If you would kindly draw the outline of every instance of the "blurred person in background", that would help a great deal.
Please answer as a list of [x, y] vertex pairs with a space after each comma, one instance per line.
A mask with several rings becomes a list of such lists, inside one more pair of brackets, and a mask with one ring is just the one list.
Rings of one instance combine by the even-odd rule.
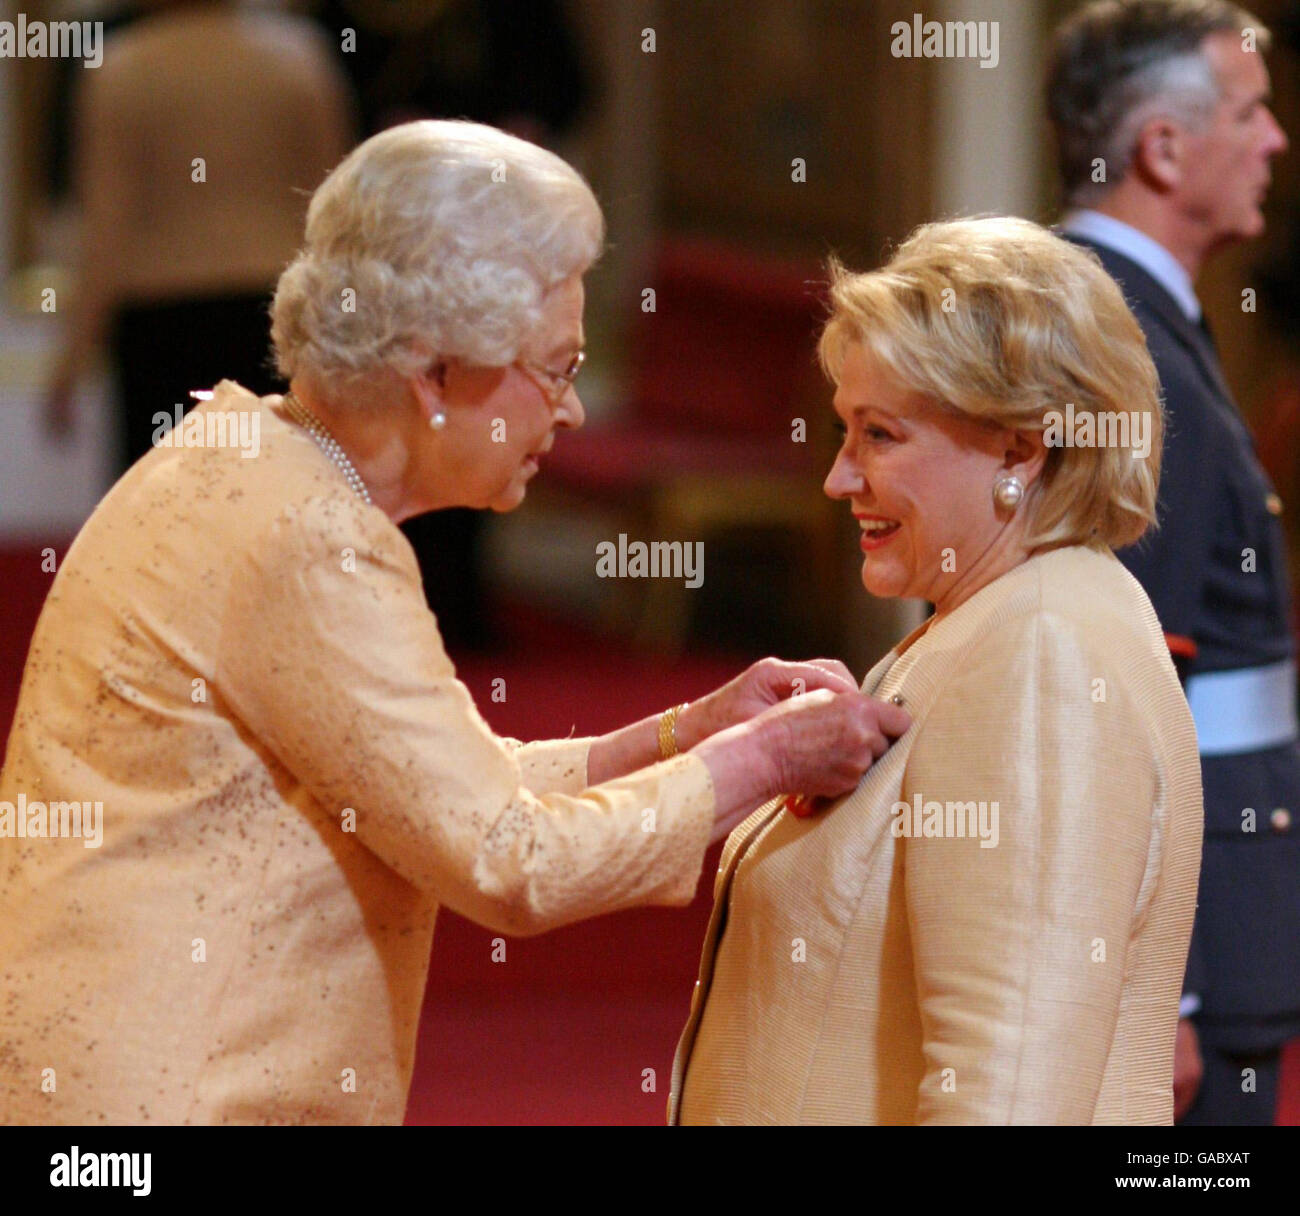
[[[1194, 727], [1150, 601], [1111, 551], [1142, 536], [1154, 517], [1163, 429], [1156, 376], [1140, 330], [1116, 286], [1091, 256], [1026, 220], [997, 217], [922, 226], [873, 274], [835, 273], [820, 356], [837, 386], [833, 403], [844, 437], [824, 491], [848, 504], [861, 529], [862, 581], [872, 596], [930, 600], [936, 611], [867, 674], [862, 691], [906, 707], [914, 724], [845, 800], [817, 819], [766, 805], [739, 826], [725, 845], [691, 1014], [675, 1060], [668, 1119], [684, 1123], [1027, 1124], [1169, 1123], [1180, 989], [1195, 906], [1202, 812]], [[1051, 429], [1068, 401], [1095, 425], [1119, 412], [1128, 425], [1111, 444], [1068, 444]]]
[[1268, 31], [1250, 12], [1224, 0], [1103, 0], [1080, 9], [1056, 31], [1045, 84], [1067, 204], [1063, 234], [1096, 253], [1123, 289], [1141, 325], [1160, 378], [1169, 424], [1156, 530], [1119, 555], [1151, 598], [1180, 671], [1197, 728], [1205, 803], [1205, 842], [1197, 919], [1188, 964], [1175, 1072], [1176, 1115], [1191, 1124], [1271, 1124], [1275, 1118], [1281, 1047], [1300, 1033], [1300, 745], [1297, 734], [1295, 650], [1281, 501], [1260, 463], [1251, 435], [1235, 405], [1194, 287], [1206, 260], [1237, 242], [1261, 236], [1272, 162], [1289, 144], [1269, 108]]
[[[560, 433], [585, 418], [573, 381], [583, 363], [584, 276], [603, 246], [604, 216], [582, 177], [555, 155], [490, 127], [423, 120], [373, 136], [339, 164], [311, 198], [304, 249], [278, 279], [272, 337], [290, 392], [261, 398], [226, 380], [185, 421], [198, 434], [256, 436], [256, 447], [220, 442], [156, 447], [121, 479], [93, 514], [61, 565], [34, 633], [0, 785], [0, 1017], [0, 1122], [400, 1123], [405, 1106], [438, 906], [506, 934], [531, 934], [621, 908], [691, 901], [707, 848], [766, 798], [786, 789], [826, 797], [848, 790], [910, 720], [904, 710], [861, 694], [841, 663], [761, 661], [714, 693], [603, 736], [524, 744], [492, 734], [449, 660], [399, 521], [441, 507], [513, 511]], [[96, 841], [43, 828], [70, 823], [72, 801], [92, 815]]]
[[319, 29], [305, 19], [214, 0], [152, 0], [144, 16], [111, 34], [99, 70], [84, 73], [73, 107], [74, 189], [83, 215], [72, 311], [47, 400], [47, 427], [58, 437], [75, 425], [75, 387], [102, 343], [108, 346], [119, 411], [117, 469], [122, 471], [150, 450], [159, 425], [154, 415], [191, 407], [190, 393], [230, 376], [263, 393], [279, 384], [270, 362], [267, 312], [274, 282], [297, 249], [306, 197], [354, 143], [353, 105], [347, 83]]

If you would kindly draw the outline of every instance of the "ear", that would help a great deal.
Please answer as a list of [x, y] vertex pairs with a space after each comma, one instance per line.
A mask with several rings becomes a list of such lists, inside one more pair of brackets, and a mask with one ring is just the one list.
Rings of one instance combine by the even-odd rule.
[[442, 407], [445, 395], [447, 376], [447, 363], [443, 360], [437, 360], [425, 371], [408, 377], [407, 384], [426, 423]]
[[1002, 472], [1016, 475], [1028, 489], [1040, 477], [1047, 455], [1047, 449], [1042, 432], [1031, 430], [1024, 431], [1010, 430], [1005, 433]]
[[1142, 127], [1134, 148], [1132, 164], [1129, 171], [1140, 176], [1145, 183], [1162, 193], [1176, 188], [1183, 179], [1187, 151], [1186, 132], [1180, 125], [1167, 118], [1158, 117], [1150, 120]]

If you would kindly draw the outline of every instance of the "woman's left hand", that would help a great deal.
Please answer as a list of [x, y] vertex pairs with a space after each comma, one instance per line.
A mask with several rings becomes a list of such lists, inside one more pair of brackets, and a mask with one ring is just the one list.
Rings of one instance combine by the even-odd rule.
[[677, 737], [680, 750], [685, 751], [717, 732], [747, 721], [784, 699], [819, 689], [828, 689], [837, 693], [858, 691], [858, 683], [844, 664], [836, 659], [815, 659], [802, 662], [790, 662], [774, 658], [765, 658], [756, 662], [734, 679], [706, 696], [689, 704], [677, 717]]

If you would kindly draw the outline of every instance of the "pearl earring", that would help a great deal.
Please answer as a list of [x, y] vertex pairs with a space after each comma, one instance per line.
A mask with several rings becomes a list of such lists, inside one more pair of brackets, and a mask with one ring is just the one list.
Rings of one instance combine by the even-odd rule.
[[429, 419], [429, 424], [432, 429], [436, 431], [442, 430], [445, 426], [448, 418], [442, 409], [437, 409]]
[[997, 506], [1008, 511], [1014, 511], [1021, 501], [1025, 492], [1025, 485], [1017, 476], [1004, 474], [995, 481], [993, 488], [993, 497]]

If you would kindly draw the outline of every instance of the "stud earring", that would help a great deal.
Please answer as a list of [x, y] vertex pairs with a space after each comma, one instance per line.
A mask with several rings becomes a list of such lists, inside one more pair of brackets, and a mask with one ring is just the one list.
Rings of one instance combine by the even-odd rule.
[[1008, 511], [1014, 511], [1023, 498], [1025, 491], [1024, 483], [1016, 476], [1003, 474], [995, 482], [993, 488], [993, 497], [997, 506]]
[[438, 409], [432, 415], [429, 420], [429, 424], [432, 429], [436, 431], [442, 430], [445, 426], [448, 418], [442, 409]]

